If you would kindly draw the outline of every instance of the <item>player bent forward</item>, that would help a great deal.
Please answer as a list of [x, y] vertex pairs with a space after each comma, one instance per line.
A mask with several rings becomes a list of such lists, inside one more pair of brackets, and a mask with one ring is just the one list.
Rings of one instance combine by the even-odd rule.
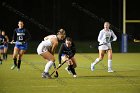
[[114, 33], [110, 28], [109, 30], [110, 24], [109, 22], [105, 22], [104, 25], [104, 29], [100, 31], [99, 35], [98, 36], [99, 48], [98, 46], [99, 52], [99, 57], [92, 63], [91, 64], [91, 71], [94, 71], [95, 65], [100, 62], [103, 58], [105, 53], [108, 53], [108, 72], [114, 72], [112, 69], [112, 52], [111, 41], [111, 37], [113, 37], [112, 41], [116, 41], [117, 39], [116, 35]]
[[75, 69], [77, 66], [76, 61], [74, 57], [74, 56], [76, 52], [75, 46], [74, 43], [73, 43], [71, 38], [69, 37], [68, 36], [65, 40], [65, 43], [62, 43], [60, 48], [59, 51], [58, 57], [59, 59], [59, 64], [61, 64], [61, 59], [63, 61], [67, 61], [68, 65], [69, 66], [64, 69], [67, 70], [70, 75], [72, 73], [74, 78], [75, 76], [76, 78], [76, 74]]
[[55, 57], [54, 56], [55, 50], [58, 45], [58, 40], [63, 40], [64, 39], [66, 34], [65, 35], [65, 30], [61, 29], [60, 29], [57, 34], [58, 35], [49, 35], [44, 38], [44, 41], [43, 41], [39, 44], [37, 49], [37, 53], [43, 57], [44, 59], [48, 61], [46, 65], [45, 66], [44, 72], [42, 74], [42, 78], [51, 78], [51, 76], [49, 74], [49, 69], [51, 68], [55, 61]]

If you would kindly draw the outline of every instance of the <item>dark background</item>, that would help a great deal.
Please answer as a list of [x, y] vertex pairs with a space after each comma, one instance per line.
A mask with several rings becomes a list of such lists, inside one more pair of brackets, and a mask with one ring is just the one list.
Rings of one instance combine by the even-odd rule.
[[[67, 36], [70, 36], [75, 40], [81, 41], [79, 40], [97, 41], [97, 37], [99, 32], [103, 27], [103, 22], [105, 21], [109, 21], [113, 26], [112, 30], [113, 29], [115, 33], [118, 37], [118, 41], [122, 40], [121, 39], [122, 29], [122, 17], [123, 11], [122, 13], [123, 4], [123, 0], [0, 0], [0, 29], [5, 30], [11, 40], [13, 31], [17, 26], [17, 24], [19, 20], [23, 20], [25, 23], [25, 28], [26, 28], [30, 31], [32, 38], [31, 40], [38, 41], [42, 40], [43, 37], [47, 35], [56, 33], [58, 29], [63, 28], [67, 31]], [[127, 10], [127, 19], [140, 20], [140, 14], [139, 10], [140, 8], [139, 4], [139, 0], [126, 0]], [[127, 24], [127, 32], [131, 40], [133, 38], [140, 39], [140, 26], [139, 22], [134, 24]], [[90, 13], [94, 14], [94, 16], [91, 15], [82, 11], [76, 7], [74, 7], [74, 3], [79, 5], [84, 9], [85, 9], [91, 12]]]

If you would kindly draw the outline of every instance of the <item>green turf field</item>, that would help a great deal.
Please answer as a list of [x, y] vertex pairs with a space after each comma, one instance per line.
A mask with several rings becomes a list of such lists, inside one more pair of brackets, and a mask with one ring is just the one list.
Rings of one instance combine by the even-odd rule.
[[[112, 73], [108, 73], [107, 70], [107, 56], [105, 56], [105, 59], [97, 65], [96, 66], [96, 70], [93, 72], [90, 71], [90, 65], [93, 60], [99, 55], [95, 54], [91, 53], [91, 54], [86, 53], [84, 54], [76, 54], [75, 58], [76, 56], [78, 66], [76, 70], [79, 77], [75, 78], [74, 78], [65, 71], [64, 69], [67, 65], [66, 64], [61, 68], [59, 70], [59, 78], [55, 79], [56, 78], [50, 79], [42, 79], [41, 76], [42, 71], [43, 73], [44, 67], [46, 62], [39, 56], [36, 54], [27, 54], [23, 56], [23, 62], [21, 65], [21, 69], [22, 70], [18, 71], [16, 70], [18, 69], [10, 70], [10, 68], [13, 62], [12, 61], [12, 55], [7, 56], [9, 58], [6, 62], [5, 60], [1, 66], [0, 64], [0, 93], [140, 93], [140, 53], [114, 53], [113, 56], [113, 67], [116, 72]], [[53, 70], [52, 68], [50, 72], [54, 71]], [[56, 63], [58, 63], [57, 59]], [[57, 55], [55, 55], [56, 57], [57, 58]]]

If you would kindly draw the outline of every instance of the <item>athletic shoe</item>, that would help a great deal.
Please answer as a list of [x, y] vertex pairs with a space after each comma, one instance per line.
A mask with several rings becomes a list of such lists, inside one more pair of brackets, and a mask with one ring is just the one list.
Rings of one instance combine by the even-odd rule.
[[49, 73], [43, 72], [42, 74], [42, 78], [51, 78], [51, 75], [50, 77]]
[[17, 70], [18, 71], [20, 71], [19, 67]]
[[68, 67], [65, 68], [65, 70], [69, 73], [67, 74], [72, 74], [72, 73], [69, 69], [68, 71]]
[[17, 66], [13, 65], [11, 68], [11, 70], [15, 69]]
[[113, 70], [108, 70], [109, 73], [114, 72]]
[[73, 75], [74, 78], [78, 77], [76, 76], [78, 75]]
[[95, 68], [93, 64], [91, 62], [91, 71], [94, 71]]

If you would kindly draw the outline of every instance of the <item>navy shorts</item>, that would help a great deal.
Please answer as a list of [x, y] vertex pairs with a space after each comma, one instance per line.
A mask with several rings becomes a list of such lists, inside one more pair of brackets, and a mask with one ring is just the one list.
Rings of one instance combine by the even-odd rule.
[[0, 50], [4, 49], [4, 45], [0, 45]]
[[16, 47], [21, 50], [27, 50], [28, 44], [26, 43], [21, 44], [18, 42], [16, 42], [15, 47]]

